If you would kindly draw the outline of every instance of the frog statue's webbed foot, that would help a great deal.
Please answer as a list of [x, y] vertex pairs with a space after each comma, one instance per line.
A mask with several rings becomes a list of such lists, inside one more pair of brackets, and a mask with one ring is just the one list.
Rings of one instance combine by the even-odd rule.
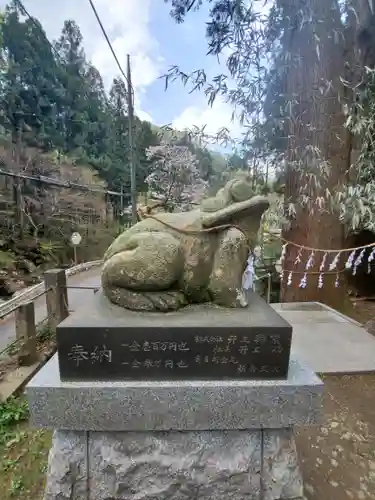
[[176, 310], [186, 304], [186, 299], [184, 295], [177, 287], [177, 283], [183, 272], [184, 262], [183, 250], [179, 241], [167, 232], [145, 232], [135, 233], [128, 238], [120, 251], [109, 257], [105, 261], [102, 272], [102, 285], [104, 293], [111, 302], [128, 309], [143, 311], [163, 311]]

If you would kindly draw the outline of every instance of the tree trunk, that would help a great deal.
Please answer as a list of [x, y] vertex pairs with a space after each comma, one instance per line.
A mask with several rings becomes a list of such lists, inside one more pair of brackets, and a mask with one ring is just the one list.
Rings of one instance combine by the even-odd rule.
[[[287, 1], [289, 14], [294, 25], [289, 34], [289, 52], [291, 59], [287, 74], [286, 89], [287, 99], [292, 102], [289, 120], [285, 202], [294, 204], [297, 213], [289, 230], [282, 233], [285, 239], [307, 247], [327, 249], [342, 249], [344, 242], [344, 229], [337, 216], [328, 211], [327, 189], [332, 193], [345, 182], [350, 154], [348, 149], [343, 106], [345, 97], [339, 78], [345, 75], [344, 44], [341, 36], [342, 30], [339, 9], [336, 0], [307, 0], [301, 9], [302, 2], [295, 0]], [[295, 264], [298, 248], [288, 244], [284, 265], [285, 269], [281, 301], [319, 301], [340, 309], [347, 300], [345, 281], [340, 273], [340, 287], [335, 287], [336, 274], [323, 275], [324, 283], [322, 289], [318, 288], [319, 267], [324, 253], [315, 253], [313, 266], [308, 270], [306, 289], [299, 286], [305, 271], [310, 252], [304, 251], [301, 255], [301, 263]], [[317, 200], [321, 197], [325, 200], [324, 210], [319, 209]], [[286, 285], [289, 271], [293, 272], [291, 285]], [[330, 165], [329, 172], [324, 176], [325, 162]], [[333, 257], [327, 259], [326, 272]], [[305, 196], [305, 204], [301, 204], [301, 198]], [[342, 269], [345, 263], [341, 262], [338, 267]]]

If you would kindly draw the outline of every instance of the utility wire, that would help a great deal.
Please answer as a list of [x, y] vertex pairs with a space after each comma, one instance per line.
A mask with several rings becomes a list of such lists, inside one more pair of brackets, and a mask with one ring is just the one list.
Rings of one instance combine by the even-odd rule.
[[[115, 52], [104, 27], [102, 23], [98, 13], [92, 0], [89, 0], [90, 5], [100, 26], [100, 27], [113, 55], [121, 73], [128, 85], [128, 94], [131, 94], [131, 100], [132, 106], [134, 109], [134, 90], [133, 86], [131, 82], [128, 78], [123, 70]], [[41, 23], [36, 22], [35, 18], [31, 16], [21, 0], [15, 0], [15, 4], [20, 8], [21, 12], [29, 18], [33, 24], [37, 27], [44, 37], [46, 41], [55, 55], [60, 64], [62, 63], [60, 56], [57, 50], [49, 40], [45, 33], [41, 28]], [[109, 103], [105, 94], [104, 97], [107, 104]], [[86, 92], [86, 98], [88, 95]]]
[[111, 195], [116, 196], [124, 196], [124, 193], [105, 189], [88, 185], [73, 182], [69, 181], [60, 180], [56, 178], [51, 178], [46, 176], [40, 175], [26, 175], [12, 172], [4, 170], [0, 168], [0, 176], [3, 176], [43, 183], [48, 184], [52, 186], [64, 188], [69, 188], [86, 191]]
[[[98, 13], [92, 0], [89, 0], [90, 5], [100, 26], [104, 36], [107, 42], [114, 57], [118, 67], [121, 73], [125, 80], [129, 84], [128, 79], [120, 63], [111, 43], [104, 27], [102, 23]], [[27, 16], [31, 21], [40, 31], [43, 35], [46, 41], [57, 58], [61, 62], [60, 55], [57, 50], [49, 40], [42, 29], [40, 24], [35, 19], [28, 11], [21, 0], [15, 0], [15, 2], [23, 13], [23, 14]], [[134, 89], [132, 85], [129, 87], [131, 88], [133, 107], [134, 105]], [[108, 98], [105, 96], [106, 102]], [[87, 98], [89, 96], [86, 94]]]
[[112, 45], [111, 41], [110, 41], [102, 22], [99, 15], [93, 2], [93, 0], [89, 0], [90, 5], [92, 9], [104, 36], [111, 51], [119, 69], [121, 73], [131, 90], [133, 105], [134, 107], [134, 90], [132, 85], [129, 81], [120, 63]]
[[[15, 2], [18, 6], [24, 15], [26, 15], [31, 21], [41, 32], [44, 36], [44, 33], [41, 28], [41, 24], [37, 22], [33, 16], [28, 12], [21, 0], [15, 0]], [[52, 50], [55, 54], [58, 59], [60, 59], [60, 57], [56, 49], [52, 44], [47, 37], [45, 35], [45, 39]]]
[[118, 59], [111, 42], [108, 36], [98, 13], [95, 7], [93, 0], [89, 0], [90, 5], [110, 49], [119, 69], [127, 84], [128, 117], [128, 121], [129, 131], [128, 136], [130, 157], [131, 175], [131, 193], [132, 215], [132, 221], [135, 225], [137, 221], [137, 199], [136, 176], [136, 155], [134, 149], [134, 136], [133, 138], [134, 128], [134, 89], [131, 80], [130, 57], [128, 53], [127, 58], [127, 76], [125, 73]]
[[[25, 111], [23, 111], [19, 113], [23, 115], [21, 116], [31, 116], [33, 117], [40, 122], [45, 118], [49, 118], [51, 117], [47, 115], [45, 116], [41, 114], [39, 115], [33, 112]], [[69, 121], [73, 123], [83, 123], [87, 124], [87, 119], [80, 118], [69, 118]], [[6, 99], [0, 97], [0, 101], [4, 103], [7, 103]]]
[[[57, 59], [60, 63], [63, 68], [64, 66], [63, 61], [61, 61], [61, 59], [60, 55], [57, 50], [47, 37], [42, 28], [41, 23], [38, 23], [35, 19], [28, 11], [21, 0], [15, 0], [16, 6], [17, 4], [23, 14], [28, 17], [35, 27], [37, 27], [47, 43], [55, 55]], [[108, 104], [108, 100], [106, 95], [104, 92], [104, 98], [106, 103]], [[86, 97], [90, 97], [89, 96], [86, 92], [85, 95]], [[65, 68], [66, 74], [68, 74], [68, 72]]]

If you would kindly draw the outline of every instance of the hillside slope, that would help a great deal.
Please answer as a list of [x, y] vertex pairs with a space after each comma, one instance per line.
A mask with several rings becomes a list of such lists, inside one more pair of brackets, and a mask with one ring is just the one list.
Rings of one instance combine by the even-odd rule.
[[[11, 175], [0, 174], [0, 297], [8, 297], [21, 288], [39, 280], [40, 275], [46, 268], [61, 265], [71, 265], [73, 258], [73, 249], [70, 243], [70, 237], [73, 232], [79, 231], [83, 238], [82, 243], [77, 250], [78, 260], [83, 261], [100, 258], [118, 231], [118, 226], [114, 221], [112, 207], [105, 195], [106, 185], [92, 168], [88, 166], [76, 165], [69, 157], [57, 158], [36, 149], [24, 147], [16, 154], [14, 146], [3, 140], [0, 145], [0, 170]], [[53, 179], [59, 182], [70, 182], [85, 185], [102, 192], [54, 186], [47, 183], [23, 178], [40, 176]], [[23, 177], [18, 178], [11, 174], [18, 174]]]

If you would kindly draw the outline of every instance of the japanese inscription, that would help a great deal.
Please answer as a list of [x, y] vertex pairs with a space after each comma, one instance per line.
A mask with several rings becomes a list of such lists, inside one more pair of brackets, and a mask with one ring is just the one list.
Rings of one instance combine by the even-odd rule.
[[78, 367], [80, 363], [86, 361], [90, 361], [93, 363], [106, 361], [111, 362], [112, 360], [112, 349], [107, 349], [105, 345], [99, 346], [95, 346], [93, 350], [90, 352], [81, 345], [75, 343], [72, 348], [68, 355], [69, 359], [75, 362], [77, 367]]
[[291, 327], [261, 329], [240, 327], [231, 329], [227, 328], [181, 328], [172, 329], [162, 328], [145, 328], [139, 329], [123, 328], [121, 333], [114, 329], [108, 331], [104, 337], [94, 330], [95, 334], [85, 335], [71, 335], [71, 341], [68, 335], [58, 337], [58, 346], [60, 369], [62, 379], [124, 380], [129, 379], [155, 380], [160, 379], [228, 379], [232, 378], [257, 379], [286, 378], [288, 369], [291, 338]]

